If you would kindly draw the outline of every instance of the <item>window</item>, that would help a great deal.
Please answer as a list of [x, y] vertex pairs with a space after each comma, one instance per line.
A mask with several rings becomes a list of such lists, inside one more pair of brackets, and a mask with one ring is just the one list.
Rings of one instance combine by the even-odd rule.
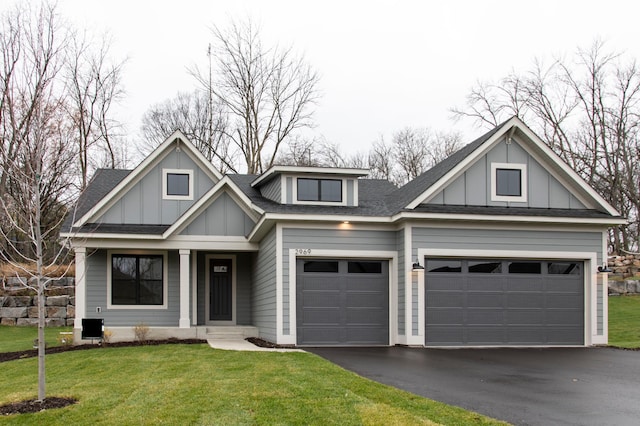
[[359, 273], [378, 274], [382, 273], [382, 262], [360, 261], [349, 261], [348, 264], [348, 273]]
[[502, 273], [502, 261], [494, 261], [472, 260], [468, 260], [468, 273]]
[[321, 179], [299, 178], [297, 180], [297, 201], [310, 201], [333, 202], [342, 202], [342, 180], [334, 179]]
[[526, 164], [491, 163], [491, 201], [523, 202], [527, 202], [527, 179]]
[[580, 264], [576, 262], [548, 262], [548, 273], [554, 275], [580, 275], [581, 271]]
[[309, 261], [304, 261], [303, 272], [313, 272], [334, 273], [338, 273], [338, 261], [320, 261], [313, 260]]
[[509, 262], [508, 272], [512, 274], [541, 274], [541, 262], [528, 262], [522, 261], [524, 262]]
[[168, 200], [193, 200], [193, 170], [163, 169], [163, 199]]
[[164, 255], [156, 255], [112, 254], [111, 259], [111, 305], [163, 305], [165, 301], [164, 288]]
[[426, 262], [426, 268], [428, 272], [441, 273], [457, 273], [461, 272], [462, 268], [462, 260], [444, 259], [428, 259]]

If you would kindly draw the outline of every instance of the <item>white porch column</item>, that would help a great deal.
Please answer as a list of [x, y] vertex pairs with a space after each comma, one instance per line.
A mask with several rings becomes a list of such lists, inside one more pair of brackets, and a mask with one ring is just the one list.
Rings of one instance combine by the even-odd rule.
[[74, 249], [75, 253], [75, 310], [74, 329], [82, 329], [82, 321], [86, 316], [86, 247], [77, 247]]
[[189, 278], [190, 274], [190, 250], [179, 250], [180, 260], [180, 311], [179, 328], [190, 328], [189, 308], [190, 308], [189, 304], [190, 282]]

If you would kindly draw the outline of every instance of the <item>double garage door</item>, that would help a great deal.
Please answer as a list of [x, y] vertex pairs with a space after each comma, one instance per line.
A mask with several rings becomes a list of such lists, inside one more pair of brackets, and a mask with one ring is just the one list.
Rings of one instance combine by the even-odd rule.
[[388, 261], [378, 260], [334, 259], [297, 259], [296, 283], [297, 291], [296, 297], [297, 337], [298, 345], [317, 346], [365, 346], [389, 344], [389, 272]]
[[579, 261], [535, 260], [530, 261], [502, 259], [491, 260], [465, 259], [426, 259], [425, 282], [425, 329], [427, 346], [584, 345], [584, 263]]

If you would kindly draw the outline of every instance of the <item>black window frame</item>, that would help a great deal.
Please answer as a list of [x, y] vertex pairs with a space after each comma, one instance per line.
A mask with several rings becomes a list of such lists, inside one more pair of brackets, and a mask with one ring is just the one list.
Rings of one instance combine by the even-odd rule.
[[[297, 178], [297, 191], [296, 198], [298, 202], [323, 202], [342, 203], [344, 199], [343, 188], [343, 181], [340, 179], [309, 178], [308, 178]], [[337, 182], [339, 185], [340, 194], [339, 199], [324, 199], [327, 198], [323, 194], [323, 182]], [[317, 197], [308, 196], [308, 197], [301, 196], [299, 181], [313, 182], [314, 180], [317, 184]], [[325, 193], [328, 191], [324, 191]]]
[[[171, 172], [167, 172], [165, 177], [166, 181], [166, 196], [175, 197], [190, 197], [191, 195], [190, 190], [191, 186], [190, 178], [191, 180], [191, 174], [189, 173]], [[187, 179], [186, 184], [186, 193], [177, 193], [171, 192], [170, 187], [171, 187], [170, 182], [170, 177], [174, 176], [186, 176]]]
[[[111, 255], [111, 274], [110, 285], [111, 287], [110, 304], [115, 307], [122, 306], [163, 306], [165, 302], [165, 275], [164, 271], [165, 263], [165, 256], [162, 254], [137, 254], [115, 253]], [[127, 258], [136, 260], [135, 272], [136, 276], [134, 279], [117, 279], [114, 263], [117, 258]], [[142, 279], [140, 268], [140, 259], [149, 259], [160, 260], [160, 279]], [[143, 293], [143, 282], [154, 282], [159, 285], [159, 303], [142, 303]], [[135, 285], [135, 300], [133, 303], [129, 302], [124, 303], [120, 301], [116, 301], [117, 294], [118, 282], [125, 285]]]
[[[522, 184], [523, 180], [522, 175], [522, 170], [518, 168], [512, 168], [500, 167], [495, 169], [495, 190], [496, 196], [505, 197], [522, 197], [523, 191]], [[517, 173], [518, 184], [517, 185], [517, 193], [514, 194], [512, 186], [516, 186], [510, 181], [513, 179], [512, 174], [514, 174]], [[506, 173], [505, 179], [500, 179], [501, 172]], [[500, 184], [507, 181], [507, 187], [505, 188]]]

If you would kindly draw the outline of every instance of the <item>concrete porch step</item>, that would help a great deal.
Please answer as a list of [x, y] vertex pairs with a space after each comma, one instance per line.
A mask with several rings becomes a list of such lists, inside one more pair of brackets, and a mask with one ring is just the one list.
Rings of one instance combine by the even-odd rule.
[[257, 327], [249, 326], [206, 326], [206, 339], [223, 340], [243, 340], [249, 337], [258, 337], [259, 332]]

